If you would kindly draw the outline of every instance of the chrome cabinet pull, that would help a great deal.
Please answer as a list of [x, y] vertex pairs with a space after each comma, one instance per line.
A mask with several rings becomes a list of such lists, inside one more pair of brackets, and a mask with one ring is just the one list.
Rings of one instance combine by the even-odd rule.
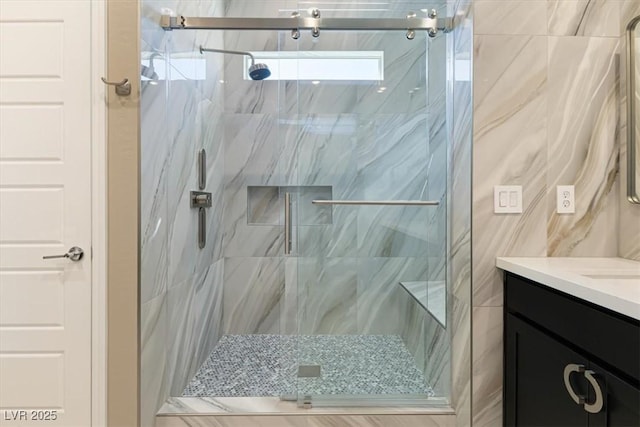
[[68, 252], [62, 255], [55, 255], [43, 256], [43, 259], [50, 259], [67, 258], [74, 262], [80, 261], [83, 258], [84, 252], [82, 248], [74, 246], [69, 249]]
[[285, 255], [290, 255], [291, 253], [292, 240], [291, 235], [292, 235], [291, 222], [291, 196], [289, 192], [286, 192], [284, 198], [284, 246], [284, 251]]
[[[604, 405], [604, 396], [600, 385], [595, 377], [595, 372], [591, 370], [585, 370], [584, 365], [574, 364], [568, 364], [564, 369], [564, 383], [568, 393], [575, 403], [579, 405], [583, 405], [585, 411], [595, 414], [600, 412]], [[571, 374], [575, 372], [578, 373], [582, 373], [594, 389], [595, 393], [595, 399], [593, 403], [587, 403], [585, 396], [576, 394], [571, 384], [570, 379]]]
[[583, 405], [585, 402], [585, 397], [581, 395], [576, 394], [571, 384], [570, 378], [571, 374], [575, 372], [580, 373], [584, 372], [586, 368], [582, 365], [576, 364], [568, 364], [564, 369], [564, 381], [565, 387], [568, 393], [574, 402], [579, 405]]
[[595, 393], [595, 399], [593, 403], [584, 403], [584, 408], [587, 412], [595, 414], [600, 412], [604, 405], [604, 397], [600, 385], [594, 376], [595, 372], [591, 370], [586, 370], [584, 373], [585, 378], [587, 379], [594, 389]]

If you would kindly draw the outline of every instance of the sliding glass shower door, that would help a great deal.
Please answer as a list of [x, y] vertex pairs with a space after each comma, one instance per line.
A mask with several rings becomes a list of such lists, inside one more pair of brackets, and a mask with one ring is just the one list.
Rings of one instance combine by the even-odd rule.
[[[373, 30], [369, 31], [323, 32], [317, 37], [303, 32], [298, 40], [281, 36], [276, 79], [280, 74], [279, 127], [284, 151], [280, 162], [286, 185], [283, 190], [286, 266], [285, 280], [289, 327], [297, 333], [295, 351], [298, 404], [302, 405], [351, 405], [359, 403], [424, 403], [425, 399], [448, 398], [449, 338], [446, 328], [447, 178], [448, 157], [446, 124], [446, 36], [431, 38], [424, 32], [417, 32], [411, 41], [404, 32]], [[361, 18], [404, 17], [413, 4], [399, 2], [395, 6], [345, 2], [332, 9], [320, 10], [322, 17]]]

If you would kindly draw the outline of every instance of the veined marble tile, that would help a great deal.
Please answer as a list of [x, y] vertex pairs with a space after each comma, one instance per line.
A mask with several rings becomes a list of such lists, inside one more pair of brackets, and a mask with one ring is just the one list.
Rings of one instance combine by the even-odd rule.
[[503, 345], [502, 341], [503, 333], [503, 307], [473, 307], [473, 363], [474, 367], [473, 378], [473, 405], [474, 409], [473, 420], [473, 426], [494, 426], [502, 424], [502, 373]]
[[316, 416], [308, 417], [308, 427], [386, 427], [390, 426], [399, 427], [451, 427], [455, 426], [455, 416], [417, 415], [365, 415], [355, 416], [334, 415], [330, 416]]
[[298, 258], [298, 289], [299, 333], [308, 334], [354, 334], [357, 330], [357, 258]]
[[[473, 257], [475, 261], [473, 299], [473, 306], [502, 306], [502, 279], [495, 267], [495, 257], [500, 255], [541, 256], [546, 255], [546, 188], [547, 136], [546, 122], [547, 102], [547, 45], [545, 37], [513, 36], [477, 36], [475, 40], [475, 65], [474, 112], [473, 225]], [[500, 184], [523, 185], [523, 215], [497, 215], [493, 213], [493, 186]]]
[[426, 280], [428, 262], [426, 258], [359, 258], [358, 263], [358, 290], [357, 303], [358, 333], [367, 334], [400, 334], [406, 322], [407, 312], [407, 304], [411, 303], [400, 287], [400, 282]]
[[294, 257], [287, 257], [284, 259], [285, 279], [285, 286], [284, 297], [281, 302], [280, 329], [280, 334], [297, 334], [299, 329], [298, 306], [298, 258]]
[[210, 266], [196, 277], [194, 285], [194, 299], [192, 309], [195, 316], [193, 333], [195, 337], [195, 347], [192, 356], [195, 360], [195, 365], [197, 369], [207, 358], [222, 335], [223, 323], [223, 315], [224, 259], [220, 259]]
[[305, 417], [295, 416], [287, 416], [263, 415], [261, 416], [167, 416], [157, 417], [156, 423], [156, 427], [252, 427], [307, 427]]
[[281, 306], [285, 291], [284, 258], [237, 258], [225, 258], [224, 273], [223, 318], [223, 330], [226, 334], [279, 333]]
[[[429, 165], [428, 148], [424, 135], [427, 130], [427, 116], [424, 112], [414, 115], [395, 115], [371, 116], [363, 125], [358, 144], [358, 171], [357, 188], [363, 200], [424, 200], [427, 194], [427, 173]], [[408, 257], [427, 254], [427, 215], [431, 207], [373, 206], [361, 206], [358, 211], [358, 251], [360, 256], [379, 257]]]
[[317, 415], [313, 416], [300, 414], [280, 416], [269, 415], [255, 416], [162, 416], [157, 418], [156, 427], [280, 427], [386, 427], [390, 426], [405, 427], [452, 427], [456, 425], [456, 415]]
[[[384, 81], [366, 83], [358, 86], [358, 93], [354, 112], [365, 114], [394, 114], [403, 113], [414, 114], [422, 110], [427, 103], [427, 91], [425, 90], [427, 82], [427, 51], [426, 47], [428, 37], [425, 32], [418, 31], [414, 40], [407, 40], [403, 34], [395, 32], [367, 32], [359, 33], [358, 40], [359, 50], [382, 50], [384, 54]], [[387, 88], [380, 92], [381, 88]]]
[[161, 294], [167, 289], [167, 253], [168, 249], [167, 234], [168, 212], [167, 185], [169, 146], [169, 139], [167, 135], [166, 116], [165, 112], [166, 100], [165, 83], [154, 86], [150, 85], [144, 89], [141, 99], [141, 192], [140, 196], [141, 212], [141, 302], [144, 303]]
[[171, 139], [171, 149], [168, 180], [168, 232], [169, 252], [168, 256], [169, 282], [169, 288], [192, 278], [195, 273], [196, 267], [192, 260], [196, 259], [198, 249], [197, 240], [197, 211], [190, 207], [189, 191], [197, 189], [196, 174], [196, 154], [199, 144], [195, 142], [196, 136], [196, 128], [195, 123], [198, 105], [198, 95], [193, 84], [188, 81], [174, 81], [170, 83], [171, 102], [168, 110], [169, 124], [169, 132]]
[[196, 346], [196, 338], [194, 334], [194, 328], [196, 315], [193, 310], [194, 298], [194, 288], [192, 280], [188, 280], [169, 289], [167, 293], [167, 343], [168, 357], [167, 370], [169, 382], [169, 395], [181, 395], [182, 391], [197, 369], [196, 362], [194, 357]]
[[412, 355], [417, 365], [423, 369], [426, 363], [427, 354], [426, 351], [426, 342], [427, 338], [426, 329], [426, 319], [429, 315], [421, 305], [403, 289], [396, 287], [396, 297], [402, 307], [404, 305], [403, 316], [400, 323], [401, 336], [407, 348]]
[[278, 138], [279, 134], [276, 117], [272, 115], [225, 115], [225, 136], [224, 161], [225, 175], [224, 206], [224, 232], [223, 251], [225, 257], [278, 256], [283, 253], [283, 231], [281, 226], [253, 226], [248, 224], [247, 214], [248, 186], [281, 185], [281, 175], [279, 165], [279, 158], [282, 148]]
[[[212, 206], [206, 209], [206, 243], [205, 248], [197, 250], [196, 271], [200, 272], [222, 257], [222, 246], [224, 230], [223, 225], [224, 199], [224, 155], [222, 107], [205, 99], [201, 101], [198, 107], [196, 124], [197, 129], [195, 149], [197, 153], [201, 148], [206, 150], [206, 185], [204, 190], [199, 190], [198, 185], [194, 184], [190, 190], [206, 191], [212, 193]], [[193, 166], [197, 173], [198, 168]]]
[[[447, 96], [449, 108], [447, 112], [448, 123], [452, 137], [450, 198], [449, 207], [450, 229], [449, 248], [451, 301], [449, 307], [451, 314], [448, 327], [451, 332], [451, 403], [456, 409], [456, 427], [469, 427], [471, 423], [471, 286], [471, 184], [473, 107], [471, 83], [467, 81], [454, 79], [448, 82], [448, 91]], [[456, 67], [463, 67], [463, 62], [455, 62], [455, 58], [470, 59], [473, 51], [473, 13], [471, 1], [463, 0], [457, 3], [453, 13], [456, 25], [449, 44], [454, 46], [448, 50], [449, 54], [448, 61]], [[468, 76], [473, 75], [470, 60], [467, 66]], [[455, 70], [448, 75], [456, 76]]]
[[[618, 194], [616, 182], [619, 165], [618, 135], [619, 83], [616, 67], [619, 39], [551, 37], [549, 45], [549, 98], [548, 207], [548, 255], [553, 256], [617, 256], [617, 227], [618, 215], [617, 206]], [[576, 185], [576, 215], [556, 215], [556, 185]]]
[[167, 316], [166, 293], [164, 293], [141, 305], [141, 345], [141, 357], [140, 388], [144, 391], [141, 395], [140, 411], [141, 423], [143, 427], [153, 426], [155, 415], [169, 395], [167, 372], [167, 343], [166, 339], [167, 329]]
[[288, 128], [285, 132], [287, 137], [284, 150], [294, 156], [290, 164], [281, 164], [282, 173], [287, 177], [285, 183], [289, 185], [322, 186], [332, 186], [334, 196], [342, 197], [354, 184], [357, 172], [357, 159], [356, 150], [359, 133], [359, 116], [351, 114], [341, 114], [305, 115], [301, 114], [296, 116], [285, 117], [280, 120], [280, 129]]
[[548, 35], [565, 36], [609, 36], [618, 37], [621, 31], [620, 20], [620, 1], [616, 0], [548, 0]]
[[451, 334], [433, 316], [430, 312], [425, 318], [425, 355], [422, 368], [427, 381], [433, 388], [436, 396], [449, 397], [451, 392]]
[[485, 35], [546, 35], [547, 19], [547, 0], [511, 1], [503, 1], [478, 1], [474, 3], [475, 11], [474, 33]]

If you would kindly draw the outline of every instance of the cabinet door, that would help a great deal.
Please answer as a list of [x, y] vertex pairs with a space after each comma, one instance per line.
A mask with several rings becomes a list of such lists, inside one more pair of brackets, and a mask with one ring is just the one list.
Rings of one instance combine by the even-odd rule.
[[[640, 426], [640, 389], [623, 380], [606, 369], [592, 362], [588, 365], [590, 370], [594, 371], [594, 375], [602, 392], [604, 403], [602, 410], [595, 414], [591, 414], [589, 418], [589, 427], [635, 427]], [[595, 390], [590, 388], [588, 402], [591, 403], [595, 401]]]
[[[549, 336], [514, 316], [507, 313], [505, 336], [505, 382], [504, 399], [505, 425], [511, 427], [582, 427], [588, 425], [588, 413], [572, 399], [564, 383], [564, 370], [567, 365], [574, 364], [588, 366], [587, 360]], [[588, 389], [587, 382], [583, 375], [575, 373], [570, 376], [571, 386], [577, 395], [587, 396]]]

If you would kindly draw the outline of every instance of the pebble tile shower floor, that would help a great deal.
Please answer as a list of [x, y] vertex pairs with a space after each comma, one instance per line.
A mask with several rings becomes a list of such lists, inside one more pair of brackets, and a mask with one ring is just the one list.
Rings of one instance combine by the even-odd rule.
[[[183, 392], [183, 396], [245, 397], [252, 396], [291, 396], [297, 393], [313, 395], [381, 395], [416, 394], [432, 396], [432, 391], [400, 337], [395, 335], [304, 335], [224, 335]], [[316, 378], [297, 378], [298, 365], [321, 365], [321, 376]]]

